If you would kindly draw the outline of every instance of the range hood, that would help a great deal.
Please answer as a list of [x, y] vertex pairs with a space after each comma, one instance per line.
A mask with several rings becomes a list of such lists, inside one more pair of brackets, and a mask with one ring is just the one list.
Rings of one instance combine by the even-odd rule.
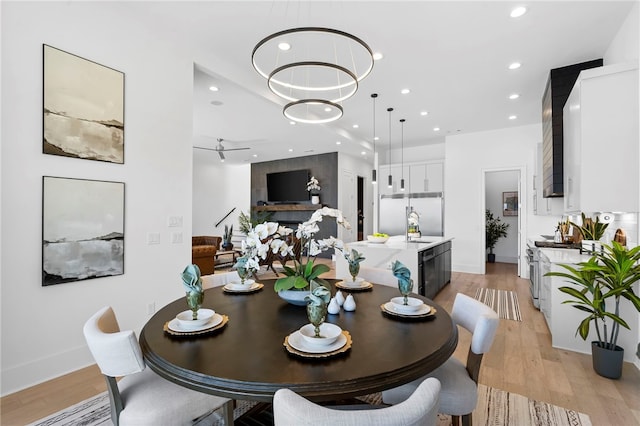
[[542, 169], [543, 183], [543, 198], [558, 197], [563, 197], [563, 108], [580, 72], [585, 69], [603, 66], [603, 59], [594, 60], [559, 68], [551, 69], [542, 100], [543, 154]]

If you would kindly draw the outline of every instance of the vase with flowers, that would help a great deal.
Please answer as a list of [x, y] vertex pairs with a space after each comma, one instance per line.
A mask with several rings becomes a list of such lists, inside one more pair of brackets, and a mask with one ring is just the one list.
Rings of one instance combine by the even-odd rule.
[[[304, 299], [309, 293], [311, 282], [329, 288], [328, 283], [318, 276], [330, 270], [327, 265], [314, 263], [316, 255], [331, 248], [343, 248], [343, 242], [333, 237], [320, 240], [314, 239], [314, 235], [319, 231], [319, 223], [326, 217], [333, 217], [340, 226], [350, 229], [350, 225], [340, 210], [324, 207], [315, 211], [309, 220], [298, 225], [297, 231], [281, 226], [274, 222], [268, 222], [257, 225], [248, 231], [246, 240], [242, 244], [243, 255], [249, 256], [253, 262], [259, 263], [260, 258], [265, 259], [269, 251], [282, 256], [291, 256], [293, 260], [293, 266], [284, 265], [284, 277], [277, 279], [273, 289], [284, 299], [291, 303], [303, 306], [308, 303]], [[287, 242], [292, 240], [288, 237], [295, 232], [296, 237], [300, 242], [301, 249], [300, 253], [294, 255], [294, 246]]]
[[310, 192], [311, 196], [311, 200], [312, 204], [320, 204], [319, 192], [321, 189], [319, 182], [313, 175], [307, 183], [307, 191]]

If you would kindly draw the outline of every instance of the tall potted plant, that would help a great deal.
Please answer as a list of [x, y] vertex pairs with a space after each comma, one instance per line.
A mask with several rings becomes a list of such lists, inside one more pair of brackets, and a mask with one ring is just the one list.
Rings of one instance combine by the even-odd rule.
[[586, 216], [583, 212], [581, 214], [582, 221], [581, 225], [571, 222], [570, 223], [575, 227], [576, 227], [582, 239], [581, 243], [584, 250], [590, 252], [601, 251], [602, 245], [599, 241], [602, 237], [609, 224], [607, 223], [601, 223], [598, 216], [596, 216], [595, 220]]
[[225, 225], [225, 231], [224, 229], [222, 248], [226, 250], [230, 250], [233, 249], [232, 237], [233, 235], [233, 225], [227, 226], [229, 225]]
[[627, 323], [620, 315], [620, 305], [624, 298], [631, 302], [640, 313], [640, 298], [635, 294], [633, 286], [640, 278], [640, 245], [630, 250], [614, 241], [611, 245], [603, 244], [603, 250], [597, 252], [586, 262], [578, 263], [577, 268], [571, 265], [559, 264], [569, 272], [550, 272], [545, 275], [565, 278], [577, 287], [562, 286], [558, 289], [572, 298], [562, 303], [568, 304], [588, 314], [579, 324], [576, 332], [583, 340], [587, 339], [592, 321], [595, 326], [597, 340], [592, 341], [592, 360], [594, 370], [600, 375], [610, 378], [620, 378], [625, 350], [617, 345], [620, 326], [630, 329]]
[[495, 254], [492, 252], [496, 244], [500, 238], [507, 236], [508, 223], [502, 223], [500, 219], [493, 216], [492, 212], [487, 209], [485, 213], [486, 229], [486, 247], [489, 251], [488, 256], [488, 263], [495, 263]]

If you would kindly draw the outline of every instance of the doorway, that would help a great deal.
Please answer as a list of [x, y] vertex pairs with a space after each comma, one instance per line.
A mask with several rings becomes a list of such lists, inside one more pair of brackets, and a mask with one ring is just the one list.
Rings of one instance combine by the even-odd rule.
[[357, 240], [361, 242], [364, 238], [364, 178], [361, 176], [357, 176]]
[[[523, 275], [523, 253], [527, 253], [523, 246], [526, 242], [522, 236], [526, 227], [526, 189], [522, 183], [522, 176], [526, 176], [524, 167], [513, 168], [492, 169], [484, 170], [483, 177], [483, 189], [484, 195], [482, 216], [488, 210], [503, 223], [508, 223], [507, 237], [501, 238], [496, 245], [493, 251], [495, 255], [496, 262], [517, 264], [518, 277]], [[486, 274], [486, 261], [483, 266]], [[487, 244], [483, 244], [484, 249]], [[487, 250], [485, 249], [485, 259]]]

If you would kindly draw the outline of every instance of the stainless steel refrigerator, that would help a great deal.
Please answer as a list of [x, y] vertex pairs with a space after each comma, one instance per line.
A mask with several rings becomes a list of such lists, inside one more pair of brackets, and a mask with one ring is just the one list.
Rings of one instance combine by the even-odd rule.
[[410, 206], [418, 213], [420, 230], [422, 236], [444, 236], [443, 216], [444, 212], [443, 192], [426, 192], [424, 193], [411, 193], [405, 194], [383, 195], [380, 198], [379, 209], [379, 232], [391, 235], [405, 235], [407, 222], [407, 207]]

